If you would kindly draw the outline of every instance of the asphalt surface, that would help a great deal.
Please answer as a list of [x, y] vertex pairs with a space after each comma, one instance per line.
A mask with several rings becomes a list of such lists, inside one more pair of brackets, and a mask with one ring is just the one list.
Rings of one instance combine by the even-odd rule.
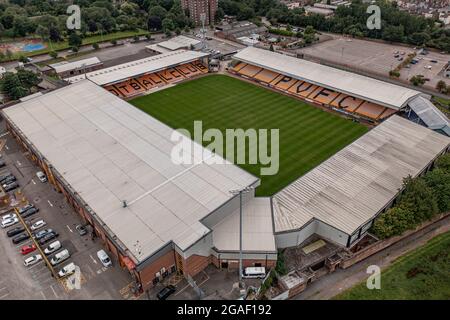
[[30, 267], [25, 267], [22, 262], [26, 258], [39, 252], [35, 251], [25, 256], [20, 253], [20, 247], [32, 243], [30, 239], [15, 246], [5, 232], [12, 227], [0, 230], [0, 274], [0, 299], [37, 299], [41, 300], [70, 299], [135, 299], [129, 289], [131, 278], [128, 271], [121, 269], [117, 261], [113, 261], [113, 267], [107, 268], [102, 266], [96, 255], [97, 250], [104, 249], [98, 238], [93, 241], [90, 235], [80, 236], [74, 228], [82, 222], [78, 215], [68, 204], [62, 195], [54, 190], [53, 186], [48, 183], [41, 183], [35, 175], [40, 169], [33, 164], [22, 151], [10, 134], [5, 133], [3, 119], [0, 124], [0, 133], [1, 139], [6, 139], [6, 143], [1, 153], [7, 165], [2, 171], [9, 171], [16, 176], [25, 199], [21, 196], [16, 198], [19, 205], [24, 205], [26, 200], [38, 207], [40, 211], [26, 219], [34, 221], [44, 219], [47, 224], [44, 228], [51, 228], [59, 233], [58, 239], [64, 248], [69, 250], [71, 257], [56, 267], [57, 270], [73, 261], [80, 269], [81, 288], [76, 288], [67, 281], [59, 282], [51, 276], [51, 272], [42, 261]]

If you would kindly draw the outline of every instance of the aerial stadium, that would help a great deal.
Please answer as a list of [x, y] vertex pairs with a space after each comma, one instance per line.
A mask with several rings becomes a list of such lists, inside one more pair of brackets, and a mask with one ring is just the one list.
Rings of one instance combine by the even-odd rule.
[[[211, 264], [219, 268], [237, 268], [239, 256], [239, 196], [230, 191], [246, 188], [251, 191], [243, 196], [243, 265], [271, 267], [276, 264], [278, 249], [297, 246], [314, 234], [346, 248], [352, 247], [368, 231], [376, 217], [391, 206], [401, 191], [403, 178], [419, 176], [433, 166], [435, 159], [450, 150], [449, 125], [430, 104], [429, 100], [417, 91], [261, 49], [249, 47], [237, 53], [225, 74], [211, 75], [208, 71], [208, 54], [189, 50], [177, 50], [109, 68], [97, 70], [68, 79], [69, 85], [2, 110], [8, 129], [46, 173], [50, 181], [67, 199], [86, 223], [90, 224], [109, 250], [144, 291], [172, 273], [194, 276]], [[180, 128], [192, 130], [193, 120], [202, 120], [207, 128], [280, 128], [280, 170], [275, 176], [259, 176], [259, 165], [235, 165], [232, 159], [226, 159], [224, 166], [202, 162], [191, 166], [173, 163], [170, 158], [174, 143], [171, 139], [174, 130]]]

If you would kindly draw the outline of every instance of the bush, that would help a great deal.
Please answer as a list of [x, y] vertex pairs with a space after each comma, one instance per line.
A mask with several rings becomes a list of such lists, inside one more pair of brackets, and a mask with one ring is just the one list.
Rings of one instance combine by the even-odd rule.
[[389, 72], [389, 76], [399, 78], [400, 76], [400, 72], [396, 70], [392, 70]]
[[116, 44], [117, 46], [117, 40], [114, 39], [110, 41], [111, 44], [115, 46]]
[[93, 43], [92, 46], [94, 50], [98, 50], [99, 48], [99, 44], [97, 43]]
[[56, 59], [58, 57], [58, 53], [56, 51], [53, 51], [49, 52], [50, 57], [54, 59]]

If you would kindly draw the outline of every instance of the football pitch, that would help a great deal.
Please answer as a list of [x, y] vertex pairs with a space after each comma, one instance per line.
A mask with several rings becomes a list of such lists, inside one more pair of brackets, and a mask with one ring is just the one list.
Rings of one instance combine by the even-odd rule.
[[260, 175], [260, 168], [268, 165], [254, 164], [245, 164], [239, 165], [245, 170], [261, 178], [261, 184], [256, 191], [257, 196], [270, 196], [310, 170], [365, 133], [369, 129], [364, 126], [352, 121], [327, 112], [298, 100], [269, 90], [259, 86], [224, 75], [211, 75], [183, 83], [130, 101], [133, 105], [175, 129], [183, 128], [189, 130], [193, 135], [194, 121], [202, 120], [203, 129], [216, 128], [225, 134], [225, 129], [279, 129], [279, 172], [275, 175]]

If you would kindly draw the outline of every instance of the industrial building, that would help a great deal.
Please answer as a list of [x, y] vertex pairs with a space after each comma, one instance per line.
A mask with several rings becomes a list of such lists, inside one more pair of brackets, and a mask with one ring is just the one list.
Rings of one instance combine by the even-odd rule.
[[398, 116], [394, 115], [345, 148], [280, 191], [272, 198], [273, 206], [274, 230], [278, 249], [296, 246], [314, 234], [349, 248], [368, 231], [377, 216], [391, 207], [402, 190], [403, 179], [408, 176], [419, 176], [431, 168], [436, 158], [450, 150], [450, 138]]
[[102, 68], [103, 64], [97, 57], [89, 58], [71, 62], [65, 61], [49, 65], [49, 68], [55, 73], [62, 78], [72, 77], [94, 71]]
[[179, 35], [168, 40], [164, 41], [154, 44], [146, 46], [147, 52], [159, 54], [174, 51], [182, 49], [191, 50], [196, 50], [201, 49], [203, 43], [199, 40], [182, 35]]
[[[83, 80], [2, 110], [8, 129], [33, 159], [46, 173], [50, 181], [66, 198], [85, 223], [89, 224], [123, 268], [127, 268], [140, 288], [145, 290], [173, 272], [193, 276], [212, 263], [219, 267], [230, 268], [237, 266], [239, 257], [238, 219], [239, 215], [239, 197], [229, 191], [259, 186], [259, 179], [231, 163], [221, 164], [210, 164], [203, 160], [212, 156], [209, 150], [201, 148], [204, 158], [199, 159], [193, 154], [193, 165], [175, 164], [171, 159], [171, 152], [176, 142], [171, 140], [174, 130], [143, 112], [89, 80]], [[275, 266], [277, 255], [272, 229], [272, 219], [269, 199], [255, 199], [252, 191], [244, 196], [243, 261], [245, 266]]]

